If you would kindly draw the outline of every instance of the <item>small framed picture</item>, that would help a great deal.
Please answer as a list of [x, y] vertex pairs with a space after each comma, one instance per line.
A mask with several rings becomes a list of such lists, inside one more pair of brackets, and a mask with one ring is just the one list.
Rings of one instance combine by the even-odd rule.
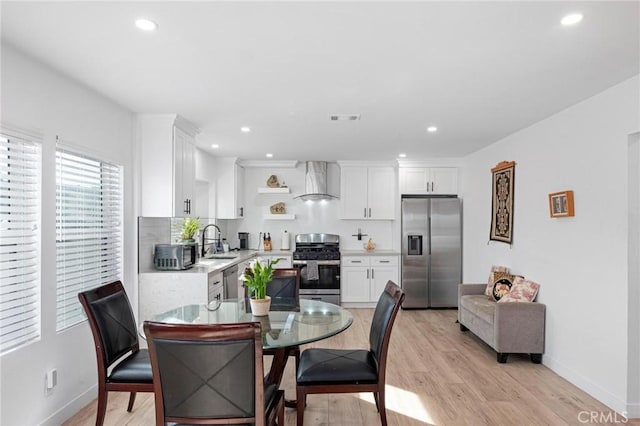
[[550, 217], [554, 218], [563, 217], [569, 217], [574, 216], [574, 202], [573, 191], [563, 191], [561, 192], [552, 193], [548, 194], [549, 200]]

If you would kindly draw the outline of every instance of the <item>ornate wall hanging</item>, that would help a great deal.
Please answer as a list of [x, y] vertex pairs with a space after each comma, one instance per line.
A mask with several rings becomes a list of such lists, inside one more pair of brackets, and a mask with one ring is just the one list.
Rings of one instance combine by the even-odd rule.
[[490, 236], [490, 240], [504, 242], [510, 244], [512, 243], [513, 227], [514, 194], [514, 186], [515, 162], [510, 162], [504, 161], [499, 163], [492, 170], [492, 214]]

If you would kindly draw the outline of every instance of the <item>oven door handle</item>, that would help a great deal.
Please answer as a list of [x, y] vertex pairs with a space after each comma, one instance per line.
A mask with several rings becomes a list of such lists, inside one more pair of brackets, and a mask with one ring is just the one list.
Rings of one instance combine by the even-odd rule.
[[[340, 260], [316, 260], [318, 261], [314, 261], [319, 265], [340, 265]], [[295, 260], [294, 259], [293, 264], [298, 265], [305, 265], [309, 262], [306, 260]]]

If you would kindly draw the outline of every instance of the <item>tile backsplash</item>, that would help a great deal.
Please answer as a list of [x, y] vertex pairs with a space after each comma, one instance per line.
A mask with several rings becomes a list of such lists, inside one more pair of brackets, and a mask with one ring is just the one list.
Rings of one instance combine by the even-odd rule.
[[[180, 228], [183, 218], [171, 217], [138, 217], [138, 273], [155, 272], [153, 261], [154, 255], [154, 249], [156, 244], [170, 244], [180, 242]], [[209, 218], [200, 218], [201, 228], [210, 223], [215, 223], [215, 219]]]

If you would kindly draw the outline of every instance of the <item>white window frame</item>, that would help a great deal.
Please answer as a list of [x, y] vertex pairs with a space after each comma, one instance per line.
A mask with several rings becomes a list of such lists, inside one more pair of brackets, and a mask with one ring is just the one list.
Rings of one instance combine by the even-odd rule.
[[[56, 150], [56, 331], [61, 332], [86, 320], [86, 316], [76, 294], [122, 278], [123, 262], [122, 256], [123, 244], [123, 167], [103, 158], [99, 155], [90, 154], [58, 142]], [[63, 182], [67, 188], [63, 191], [61, 186]]]
[[[41, 339], [41, 237], [42, 187], [41, 179], [42, 169], [42, 137], [12, 130], [2, 127], [0, 145], [0, 354], [11, 352]], [[18, 179], [11, 179], [12, 172]], [[9, 152], [14, 149], [14, 156]]]

